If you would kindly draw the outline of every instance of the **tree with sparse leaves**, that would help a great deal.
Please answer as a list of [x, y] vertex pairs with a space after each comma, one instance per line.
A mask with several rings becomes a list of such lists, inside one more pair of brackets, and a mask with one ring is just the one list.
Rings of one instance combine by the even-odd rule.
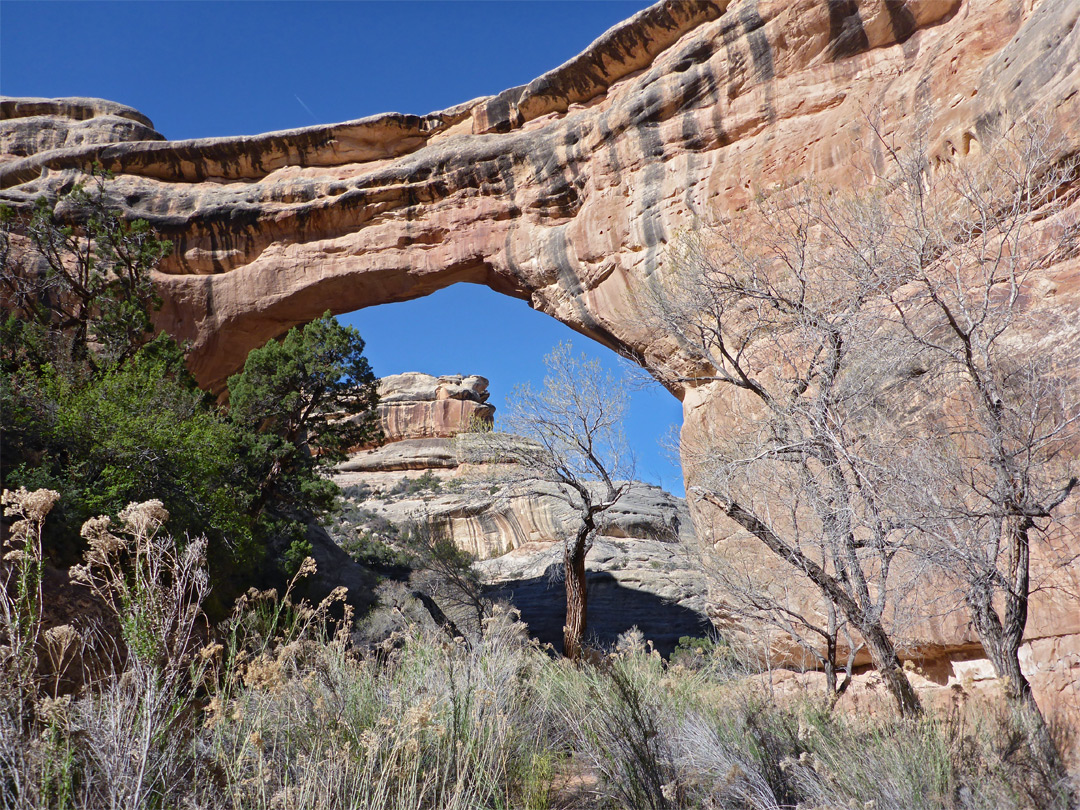
[[170, 242], [160, 239], [145, 220], [126, 220], [110, 205], [106, 191], [111, 175], [97, 167], [87, 180], [53, 203], [45, 198], [38, 199], [28, 217], [20, 217], [11, 209], [0, 210], [0, 297], [9, 316], [4, 352], [10, 362], [12, 352], [29, 347], [29, 341], [15, 338], [37, 332], [37, 349], [46, 343], [54, 350], [64, 344], [70, 361], [83, 360], [96, 369], [104, 365], [118, 365], [130, 357], [154, 335], [149, 313], [161, 304], [151, 281], [151, 271], [173, 250]]
[[574, 356], [570, 343], [561, 343], [544, 359], [548, 370], [542, 390], [536, 391], [528, 384], [514, 388], [504, 423], [511, 435], [503, 433], [478, 433], [470, 440], [487, 458], [516, 465], [521, 478], [552, 482], [560, 498], [570, 505], [578, 521], [575, 529], [563, 542], [563, 569], [566, 597], [566, 623], [564, 629], [564, 654], [572, 660], [582, 656], [587, 629], [586, 557], [593, 541], [604, 526], [606, 514], [627, 491], [635, 464], [621, 428], [627, 404], [626, 389], [596, 361]]
[[[1032, 547], [1045, 540], [1077, 489], [1077, 448], [1080, 410], [1074, 358], [1037, 337], [1048, 324], [1028, 318], [1040, 274], [1080, 248], [1075, 199], [1076, 157], [1038, 121], [1020, 122], [991, 136], [978, 159], [932, 167], [915, 141], [902, 151], [871, 126], [886, 159], [886, 173], [867, 170], [866, 181], [847, 193], [803, 184], [761, 196], [740, 220], [688, 235], [643, 303], [654, 325], [674, 341], [686, 363], [660, 371], [676, 386], [712, 385], [727, 392], [729, 424], [682, 448], [697, 474], [691, 495], [715, 506], [830, 601], [860, 636], [904, 714], [920, 707], [896, 656], [897, 601], [925, 576], [952, 581], [990, 660], [1022, 716], [1050, 776], [1065, 772], [1018, 660], [1030, 607]], [[1017, 350], [1024, 340], [1038, 347], [1024, 356]]]

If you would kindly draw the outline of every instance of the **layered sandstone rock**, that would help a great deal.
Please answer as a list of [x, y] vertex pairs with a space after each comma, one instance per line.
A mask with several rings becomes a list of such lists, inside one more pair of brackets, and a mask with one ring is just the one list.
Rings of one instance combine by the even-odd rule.
[[164, 141], [164, 136], [154, 130], [152, 122], [138, 111], [125, 105], [99, 99], [79, 98], [46, 99], [40, 98], [4, 98], [0, 102], [0, 163], [69, 147], [136, 141]]
[[487, 379], [477, 376], [450, 375], [437, 377], [417, 372], [410, 372], [381, 378], [379, 382], [379, 414], [383, 432], [388, 442], [411, 439], [445, 438], [453, 436], [463, 430], [476, 430], [491, 427], [495, 408], [488, 403]]
[[[370, 549], [371, 542], [394, 546], [405, 528], [418, 521], [435, 524], [459, 547], [474, 556], [493, 597], [513, 601], [537, 639], [560, 647], [566, 600], [562, 584], [550, 575], [562, 563], [563, 540], [577, 530], [577, 516], [556, 484], [524, 477], [515, 465], [503, 463], [499, 457], [478, 452], [469, 434], [450, 438], [477, 427], [477, 411], [454, 412], [438, 425], [444, 436], [409, 437], [430, 432], [429, 412], [415, 410], [422, 406], [453, 402], [486, 408], [482, 416], [489, 427], [494, 408], [485, 404], [487, 381], [481, 377], [440, 377], [411, 373], [380, 379], [381, 409], [387, 441], [379, 447], [356, 452], [338, 467], [334, 479], [345, 493], [347, 505], [330, 530], [343, 549]], [[635, 483], [606, 515], [606, 523], [587, 559], [590, 604], [589, 623], [594, 643], [610, 647], [619, 635], [636, 625], [664, 653], [670, 653], [681, 636], [701, 636], [708, 632], [706, 586], [693, 552], [695, 546], [692, 522], [684, 501], [652, 485]], [[526, 441], [507, 437], [498, 445], [505, 450], [510, 441]]]
[[[57, 137], [83, 114], [60, 103], [32, 129], [5, 114], [0, 132], [14, 150], [0, 167], [1, 200], [24, 207], [40, 194], [56, 194], [95, 160], [117, 173], [113, 200], [130, 215], [146, 218], [177, 246], [157, 281], [165, 302], [158, 323], [193, 346], [192, 369], [203, 383], [218, 388], [252, 348], [329, 309], [338, 312], [421, 296], [458, 281], [475, 282], [526, 300], [577, 330], [650, 366], [675, 358], [675, 345], [646, 328], [635, 303], [680, 230], [732, 214], [762, 190], [811, 176], [821, 185], [852, 183], [853, 155], [881, 164], [883, 145], [925, 139], [930, 163], [943, 167], [970, 159], [995, 137], [999, 122], [1032, 113], [1049, 116], [1065, 137], [1062, 152], [1077, 152], [1080, 138], [1080, 6], [1073, 0], [998, 2], [994, 0], [735, 0], [665, 0], [604, 34], [583, 54], [526, 86], [425, 116], [390, 114], [338, 124], [247, 137], [175, 142], [124, 142], [113, 132]], [[1080, 353], [1080, 291], [1080, 258], [1066, 254], [1045, 270], [1029, 306], [1050, 325], [1037, 339], [1056, 343], [1075, 362]], [[1029, 631], [1033, 642], [1080, 633], [1080, 573], [1074, 563], [1036, 597]], [[684, 406], [684, 436], [693, 441], [724, 421], [728, 405], [723, 391], [710, 385], [684, 389], [672, 385]], [[961, 620], [922, 629], [924, 649], [961, 649], [973, 639]], [[701, 504], [691, 504], [700, 530], [753, 548]]]
[[[881, 149], [866, 123], [872, 117], [884, 138], [903, 143], [917, 131], [928, 134], [932, 160], [959, 160], [993, 134], [995, 120], [1042, 106], [1069, 123], [1079, 119], [1077, 8], [1070, 0], [1045, 0], [1035, 8], [986, 0], [827, 3], [822, 0], [719, 2], [666, 0], [609, 31], [580, 56], [527, 86], [425, 116], [392, 114], [265, 135], [172, 142], [115, 143], [113, 138], [36, 152], [4, 164], [0, 174], [4, 201], [20, 205], [43, 193], [55, 193], [96, 159], [118, 174], [114, 198], [130, 215], [145, 217], [177, 245], [160, 282], [166, 302], [159, 323], [194, 345], [193, 369], [202, 382], [219, 387], [252, 348], [329, 308], [337, 312], [424, 295], [458, 281], [474, 281], [520, 298], [600, 341], [648, 361], [671, 352], [635, 318], [634, 293], [656, 268], [670, 239], [681, 228], [737, 208], [759, 190], [812, 173], [820, 183], [847, 182], [854, 152]], [[59, 103], [50, 120], [65, 121], [73, 115]]]
[[[460, 548], [479, 558], [477, 567], [493, 598], [510, 600], [519, 610], [534, 636], [559, 648], [565, 619], [565, 594], [562, 583], [553, 574], [561, 566], [563, 541], [576, 530], [575, 515], [550, 482], [520, 480], [512, 487], [491, 483], [500, 477], [494, 471], [458, 466], [423, 469], [412, 467], [360, 471], [347, 461], [334, 478], [346, 494], [346, 508], [329, 531], [345, 549], [357, 548], [361, 538], [393, 546], [405, 527], [417, 521], [435, 523]], [[685, 502], [654, 486], [636, 482], [615, 508], [587, 558], [590, 633], [594, 644], [610, 647], [620, 634], [636, 626], [665, 654], [670, 653], [681, 636], [703, 636], [709, 634], [707, 587], [694, 554], [693, 529]], [[451, 444], [451, 440], [433, 439], [426, 442]]]

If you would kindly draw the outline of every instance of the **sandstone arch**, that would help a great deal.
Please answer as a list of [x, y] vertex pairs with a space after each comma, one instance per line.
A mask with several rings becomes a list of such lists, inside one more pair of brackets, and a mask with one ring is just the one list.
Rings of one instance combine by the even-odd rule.
[[[120, 175], [116, 199], [133, 215], [145, 217], [177, 244], [160, 280], [166, 303], [159, 323], [194, 345], [193, 368], [202, 383], [218, 387], [251, 348], [328, 308], [337, 312], [424, 295], [456, 281], [473, 281], [520, 298], [611, 347], [648, 358], [660, 350], [636, 323], [631, 290], [654, 269], [670, 236], [679, 228], [745, 201], [750, 179], [760, 184], [812, 171], [839, 181], [867, 110], [879, 110], [889, 133], [910, 129], [918, 106], [930, 108], [936, 149], [969, 143], [985, 121], [1007, 110], [1060, 100], [1062, 117], [1076, 112], [1077, 58], [1075, 11], [1066, 0], [1048, 0], [1034, 12], [1017, 14], [1009, 5], [940, 0], [858, 3], [665, 0], [607, 32], [576, 58], [523, 87], [422, 117], [395, 114], [257, 136], [176, 142], [147, 140], [146, 119], [123, 105], [88, 100], [5, 102], [5, 130], [21, 133], [17, 150], [9, 133], [0, 175], [4, 199], [15, 204], [62, 188], [95, 159]], [[48, 119], [51, 140], [32, 139]], [[72, 134], [58, 143], [56, 129]]]
[[[822, 182], [843, 184], [869, 114], [887, 135], [902, 139], [925, 127], [933, 159], [961, 159], [989, 134], [995, 119], [1037, 107], [1054, 111], [1076, 149], [1080, 143], [1080, 7], [1071, 0], [992, 2], [988, 0], [735, 0], [664, 0], [607, 32], [581, 55], [527, 85], [425, 116], [390, 115], [256, 136], [176, 142], [160, 140], [136, 111], [99, 100], [5, 100], [0, 200], [17, 206], [64, 189], [96, 159], [117, 174], [116, 200], [130, 215], [144, 217], [176, 243], [177, 251], [158, 277], [165, 303], [159, 324], [193, 345], [192, 367], [202, 384], [218, 388], [254, 346], [328, 309], [338, 312], [424, 295], [458, 281], [473, 281], [523, 299], [578, 331], [649, 363], [665, 358], [671, 348], [641, 327], [633, 293], [656, 268], [677, 230], [741, 206], [757, 188], [812, 173]], [[1047, 271], [1047, 306], [1062, 312], [1080, 312], [1080, 265], [1074, 257]], [[686, 431], [703, 431], [725, 408], [708, 387], [682, 393]], [[1080, 619], [1065, 606], [1049, 612], [1037, 635], [1080, 633]], [[927, 642], [951, 646], [959, 630], [953, 626], [932, 633]], [[1080, 338], [1075, 330], [1058, 336], [1078, 351]]]

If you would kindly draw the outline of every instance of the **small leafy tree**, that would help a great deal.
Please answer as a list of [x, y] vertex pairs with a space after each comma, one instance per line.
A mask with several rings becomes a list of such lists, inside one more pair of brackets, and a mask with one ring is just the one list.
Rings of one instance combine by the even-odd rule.
[[151, 312], [158, 304], [150, 273], [172, 248], [141, 221], [127, 222], [109, 203], [109, 174], [95, 170], [87, 182], [55, 201], [40, 200], [28, 214], [3, 209], [0, 226], [0, 389], [2, 480], [5, 487], [52, 488], [64, 493], [46, 529], [46, 552], [54, 564], [69, 564], [81, 554], [78, 526], [100, 513], [115, 516], [127, 503], [159, 498], [170, 515], [168, 530], [175, 535], [207, 535], [217, 598], [228, 596], [222, 578], [250, 581], [264, 565], [264, 551], [283, 535], [298, 537], [305, 522], [333, 508], [338, 488], [319, 472], [353, 445], [368, 443], [377, 435], [374, 380], [358, 335], [327, 316], [253, 354], [244, 372], [234, 378], [232, 408], [227, 414], [199, 389], [185, 368], [182, 350], [166, 335], [152, 336]]
[[[53, 337], [53, 348], [63, 343], [68, 349], [68, 359], [88, 362], [93, 368], [122, 362], [134, 354], [153, 334], [150, 312], [161, 304], [151, 281], [151, 272], [172, 249], [171, 243], [158, 237], [145, 220], [126, 220], [108, 203], [107, 184], [112, 176], [96, 166], [86, 184], [81, 183], [54, 203], [44, 198], [38, 199], [28, 218], [20, 218], [10, 209], [0, 210], [0, 289], [5, 309]], [[62, 333], [64, 341], [54, 340]]]
[[170, 528], [177, 536], [207, 534], [220, 567], [228, 556], [235, 562], [253, 558], [254, 522], [245, 514], [249, 487], [240, 456], [244, 438], [197, 388], [187, 386], [173, 374], [177, 360], [142, 350], [125, 363], [88, 378], [68, 376], [50, 365], [37, 373], [27, 367], [2, 379], [4, 422], [5, 484], [35, 486], [49, 483], [64, 494], [47, 531], [55, 563], [76, 557], [79, 525], [98, 514], [116, 515], [127, 503], [158, 497], [172, 513]]
[[78, 527], [86, 520], [101, 513], [116, 515], [128, 502], [161, 498], [172, 515], [171, 531], [209, 536], [218, 568], [250, 556], [253, 525], [242, 507], [247, 497], [237, 433], [198, 388], [184, 367], [182, 350], [166, 335], [152, 336], [151, 312], [158, 304], [150, 273], [172, 248], [143, 221], [128, 222], [109, 205], [109, 174], [95, 168], [88, 180], [53, 202], [40, 198], [28, 214], [5, 209], [0, 216], [0, 304], [5, 315], [0, 330], [0, 410], [2, 417], [3, 482], [5, 486], [52, 487], [64, 493], [46, 530], [48, 555], [54, 564], [67, 564], [79, 555]]

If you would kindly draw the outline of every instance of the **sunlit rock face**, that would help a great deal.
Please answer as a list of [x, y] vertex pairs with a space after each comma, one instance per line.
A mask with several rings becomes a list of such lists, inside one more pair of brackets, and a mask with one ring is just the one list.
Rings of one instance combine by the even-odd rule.
[[[882, 162], [882, 144], [925, 139], [932, 163], [964, 162], [992, 137], [996, 122], [1041, 109], [1055, 119], [1073, 152], [1080, 141], [1080, 6], [1073, 0], [1027, 3], [992, 0], [743, 0], [720, 2], [666, 0], [608, 31], [581, 55], [527, 85], [425, 116], [389, 114], [349, 122], [260, 135], [175, 142], [156, 140], [148, 122], [99, 102], [3, 103], [0, 200], [17, 206], [64, 189], [95, 160], [116, 173], [113, 201], [132, 216], [145, 217], [177, 246], [157, 279], [165, 303], [158, 316], [160, 325], [193, 346], [192, 369], [203, 384], [218, 389], [251, 349], [328, 309], [338, 312], [421, 296], [463, 280], [520, 298], [578, 331], [653, 366], [672, 360], [674, 346], [645, 327], [636, 302], [681, 230], [738, 210], [759, 191], [810, 176], [823, 186], [852, 184], [854, 155]], [[1080, 576], [1073, 565], [1036, 598], [1029, 632], [1033, 640], [1080, 634]], [[1066, 315], [1080, 311], [1080, 260], [1074, 257], [1045, 268], [1033, 310]], [[697, 438], [726, 418], [724, 393], [707, 387], [675, 392], [684, 402], [684, 437]], [[961, 619], [929, 625], [920, 632], [924, 651], [970, 648], [972, 634]], [[1080, 356], [1080, 328], [1075, 317], [1057, 317], [1040, 337]], [[732, 530], [692, 503], [697, 529], [725, 538]]]
[[[537, 638], [560, 648], [565, 617], [564, 585], [550, 575], [563, 561], [563, 540], [575, 535], [580, 517], [557, 485], [528, 476], [493, 450], [490, 455], [460, 446], [476, 434], [456, 438], [460, 433], [491, 426], [494, 407], [488, 404], [485, 378], [407, 373], [380, 379], [380, 407], [385, 440], [380, 446], [355, 452], [337, 467], [334, 477], [345, 495], [345, 504], [329, 531], [344, 550], [367, 548], [374, 542], [400, 547], [403, 534], [415, 523], [429, 524], [473, 557], [494, 598], [512, 600]], [[636, 625], [666, 654], [671, 652], [681, 636], [701, 636], [708, 632], [706, 586], [694, 550], [693, 525], [684, 501], [659, 488], [637, 481], [606, 514], [603, 527], [587, 557], [590, 641], [606, 648]], [[502, 454], [522, 439], [503, 435], [497, 447]], [[463, 407], [451, 410], [424, 410], [449, 403]]]
[[[908, 139], [915, 127], [928, 131], [932, 153], [946, 160], [971, 149], [1000, 114], [1056, 102], [1063, 118], [1078, 111], [1075, 3], [1047, 0], [1031, 12], [1011, 3], [941, 0], [826, 3], [822, 0], [719, 3], [671, 0], [657, 4], [607, 32], [585, 52], [528, 85], [424, 116], [387, 114], [349, 122], [260, 135], [181, 141], [128, 141], [109, 129], [79, 145], [42, 142], [42, 150], [4, 162], [0, 176], [5, 201], [17, 203], [60, 190], [96, 159], [116, 174], [115, 201], [131, 214], [146, 218], [176, 245], [160, 282], [165, 301], [159, 323], [193, 345], [192, 369], [203, 383], [219, 387], [253, 347], [329, 309], [338, 312], [421, 296], [458, 281], [478, 282], [519, 298], [602, 342], [648, 360], [668, 351], [635, 316], [635, 295], [679, 229], [742, 205], [756, 190], [812, 173], [820, 183], [846, 182], [852, 153], [873, 146], [866, 119], [873, 115], [886, 138]], [[33, 109], [8, 105], [3, 126], [15, 129]], [[82, 108], [56, 103], [50, 122], [83, 115]]]
[[410, 372], [381, 378], [379, 382], [379, 414], [384, 435], [389, 442], [407, 439], [446, 438], [468, 429], [491, 428], [495, 408], [488, 403], [487, 379], [477, 376], [450, 375], [437, 377], [417, 372]]
[[164, 141], [164, 136], [155, 131], [151, 121], [135, 109], [117, 103], [99, 99], [77, 98], [45, 99], [39, 98], [2, 98], [0, 102], [0, 165], [41, 153], [82, 146], [135, 141]]

